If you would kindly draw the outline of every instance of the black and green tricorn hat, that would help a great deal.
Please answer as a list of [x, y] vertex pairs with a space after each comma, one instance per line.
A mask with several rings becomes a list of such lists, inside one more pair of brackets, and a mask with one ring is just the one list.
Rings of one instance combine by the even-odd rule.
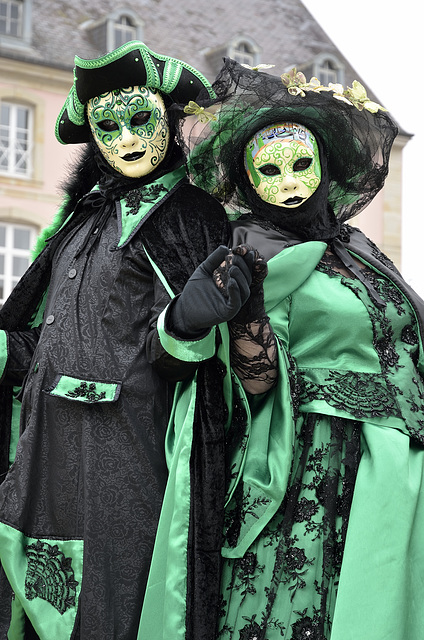
[[186, 103], [197, 98], [199, 93], [206, 91], [211, 98], [215, 95], [208, 80], [194, 68], [186, 63], [175, 58], [154, 53], [141, 41], [132, 41], [99, 58], [88, 60], [75, 56], [74, 83], [56, 122], [55, 133], [58, 140], [63, 144], [83, 143], [89, 141], [89, 128], [85, 118], [85, 106], [90, 99], [112, 90], [137, 85], [156, 89], [176, 103]]

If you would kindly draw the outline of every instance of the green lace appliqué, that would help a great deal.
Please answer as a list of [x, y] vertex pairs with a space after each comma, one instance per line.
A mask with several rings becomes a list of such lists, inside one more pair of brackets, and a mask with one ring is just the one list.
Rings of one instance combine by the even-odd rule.
[[57, 546], [39, 540], [25, 548], [28, 564], [25, 582], [25, 595], [28, 600], [32, 600], [38, 597], [50, 603], [62, 615], [70, 608], [75, 606], [76, 600], [76, 590], [79, 583], [75, 580], [71, 557], [67, 558]]
[[88, 403], [111, 402], [116, 401], [119, 396], [121, 384], [116, 382], [103, 382], [88, 380], [83, 380], [73, 377], [60, 374], [57, 378], [53, 387], [47, 391], [51, 395], [70, 399]]
[[125, 210], [125, 215], [137, 215], [141, 204], [140, 202], [153, 203], [168, 191], [162, 184], [152, 184], [154, 185], [147, 186], [143, 188], [130, 191], [124, 198], [126, 207]]
[[81, 384], [72, 391], [66, 393], [67, 396], [73, 398], [82, 398], [90, 402], [98, 402], [106, 399], [106, 394], [103, 390], [100, 394], [96, 392], [96, 383], [81, 382]]
[[303, 379], [301, 383], [302, 389], [300, 399], [301, 403], [308, 403], [314, 400], [323, 400], [331, 406], [348, 412], [356, 418], [367, 418], [385, 416], [401, 416], [400, 412], [393, 394], [390, 393], [389, 385], [382, 380], [380, 376], [367, 373], [363, 374], [355, 372], [342, 373], [337, 371], [329, 371], [328, 377], [322, 385]]

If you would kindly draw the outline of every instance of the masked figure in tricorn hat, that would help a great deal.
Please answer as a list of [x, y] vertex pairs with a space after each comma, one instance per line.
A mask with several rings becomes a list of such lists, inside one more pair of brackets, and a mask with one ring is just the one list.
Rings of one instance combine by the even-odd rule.
[[[420, 639], [424, 622], [423, 596], [424, 466], [423, 302], [407, 285], [394, 266], [362, 232], [344, 223], [364, 208], [383, 186], [397, 128], [386, 110], [369, 99], [358, 81], [346, 89], [339, 85], [322, 86], [315, 77], [309, 82], [296, 69], [279, 77], [227, 60], [213, 87], [219, 99], [197, 103], [212, 115], [202, 132], [197, 125], [189, 139], [191, 169], [195, 182], [221, 200], [233, 221], [233, 246], [244, 242], [255, 247], [269, 261], [264, 286], [264, 305], [279, 346], [278, 383], [269, 393], [249, 401], [253, 424], [240, 436], [240, 451], [230, 460], [231, 482], [226, 513], [221, 617], [217, 637], [223, 640], [325, 640]], [[233, 341], [238, 338], [239, 328], [235, 319], [229, 323]]]
[[[185, 492], [197, 485], [196, 500], [201, 506], [212, 482], [215, 505], [207, 510], [214, 523], [222, 517], [223, 476], [223, 430], [228, 414], [222, 393], [223, 370], [216, 356], [216, 330], [210, 327], [233, 316], [249, 295], [250, 267], [242, 257], [226, 269], [232, 295], [224, 297], [209, 276], [227, 254], [228, 220], [219, 202], [187, 181], [183, 154], [176, 139], [178, 111], [171, 106], [195, 99], [201, 89], [214, 96], [208, 81], [186, 63], [152, 52], [141, 42], [131, 42], [97, 60], [76, 59], [74, 84], [56, 123], [56, 137], [63, 144], [87, 143], [65, 187], [65, 201], [52, 225], [39, 237], [35, 259], [0, 313], [2, 481], [0, 492], [0, 556], [2, 561], [0, 619], [2, 639], [10, 625], [10, 638], [129, 640], [136, 637], [160, 510], [168, 474], [165, 456], [165, 436], [175, 381], [190, 378], [186, 391], [193, 399], [184, 423], [192, 425], [197, 441], [187, 443]], [[206, 587], [219, 581], [219, 525], [216, 538], [197, 528], [198, 518], [191, 514], [181, 526], [190, 532], [191, 548], [183, 550], [189, 560], [196, 554], [197, 566], [209, 572]], [[163, 318], [170, 299], [181, 292], [194, 271], [190, 292], [177, 297], [178, 325], [185, 338], [179, 342]], [[196, 300], [184, 325], [185, 309], [194, 295]], [[199, 283], [205, 299], [195, 297]], [[192, 596], [195, 591], [189, 579], [186, 588]], [[197, 614], [206, 628], [208, 618]]]

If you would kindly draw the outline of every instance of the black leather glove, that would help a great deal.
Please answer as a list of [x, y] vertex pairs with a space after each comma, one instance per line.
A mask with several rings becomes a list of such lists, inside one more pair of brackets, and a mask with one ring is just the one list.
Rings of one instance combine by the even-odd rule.
[[[214, 325], [231, 320], [239, 311], [250, 295], [250, 286], [252, 279], [249, 261], [240, 256], [234, 256], [228, 247], [220, 246], [196, 269], [186, 284], [182, 292], [171, 305], [169, 311], [169, 327], [178, 335], [185, 337], [195, 337], [205, 333], [205, 329], [209, 329]], [[214, 271], [223, 264], [225, 275], [225, 287], [221, 287], [214, 277]]]

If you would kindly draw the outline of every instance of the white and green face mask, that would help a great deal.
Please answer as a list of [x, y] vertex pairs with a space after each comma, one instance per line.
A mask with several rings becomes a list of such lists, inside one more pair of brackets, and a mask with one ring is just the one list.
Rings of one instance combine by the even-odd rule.
[[321, 169], [317, 142], [312, 132], [302, 125], [294, 123], [276, 123], [257, 132], [246, 145], [245, 152], [245, 166], [250, 181], [254, 189], [262, 200], [274, 205], [290, 209], [298, 207], [309, 198], [317, 189], [321, 180]]
[[118, 172], [128, 177], [137, 178], [147, 175], [155, 169], [165, 156], [169, 143], [170, 134], [165, 105], [159, 93], [144, 86], [134, 86], [105, 93], [89, 100], [87, 104], [87, 111], [88, 121], [95, 140], [102, 154], [110, 165]]

